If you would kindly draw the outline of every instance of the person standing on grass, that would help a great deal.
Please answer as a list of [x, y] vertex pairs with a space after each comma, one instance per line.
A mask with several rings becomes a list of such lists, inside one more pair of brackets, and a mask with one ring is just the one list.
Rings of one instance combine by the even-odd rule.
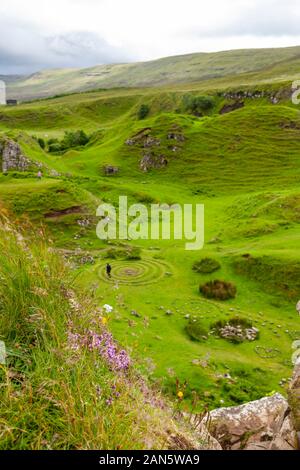
[[106, 273], [109, 279], [110, 277], [111, 279], [111, 274], [112, 268], [110, 264], [108, 263], [107, 262], [106, 269]]
[[38, 181], [39, 180], [41, 180], [42, 176], [42, 172], [39, 170], [37, 174]]

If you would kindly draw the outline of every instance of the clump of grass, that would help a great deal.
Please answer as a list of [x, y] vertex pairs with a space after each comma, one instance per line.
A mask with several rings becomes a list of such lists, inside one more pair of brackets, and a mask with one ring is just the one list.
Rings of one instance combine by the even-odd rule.
[[216, 260], [212, 258], [204, 258], [195, 262], [193, 265], [193, 270], [198, 273], [203, 273], [207, 274], [208, 273], [212, 273], [220, 269], [221, 267], [220, 263]]
[[235, 298], [237, 290], [234, 284], [231, 282], [222, 281], [218, 280], [213, 280], [215, 281], [210, 281], [205, 284], [200, 286], [199, 290], [205, 297], [211, 299], [211, 298], [219, 300], [226, 300], [230, 299]]
[[208, 333], [206, 329], [203, 325], [200, 319], [194, 317], [190, 319], [186, 328], [186, 330], [191, 339], [198, 341], [202, 341], [207, 339], [207, 337]]
[[128, 246], [124, 247], [112, 247], [107, 250], [105, 254], [105, 257], [109, 259], [133, 260], [140, 260], [141, 258], [141, 250], [139, 247], [133, 246]]
[[145, 119], [149, 114], [150, 113], [150, 109], [149, 105], [145, 104], [142, 104], [139, 109], [138, 112], [138, 119], [141, 120]]

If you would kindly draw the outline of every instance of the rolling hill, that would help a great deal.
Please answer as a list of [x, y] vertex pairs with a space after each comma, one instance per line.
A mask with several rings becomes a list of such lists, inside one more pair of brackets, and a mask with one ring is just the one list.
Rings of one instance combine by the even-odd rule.
[[229, 84], [233, 81], [241, 83], [262, 83], [282, 81], [297, 78], [300, 62], [300, 46], [286, 48], [234, 50], [214, 53], [198, 53], [164, 58], [147, 62], [122, 64], [101, 65], [82, 69], [67, 69], [45, 70], [33, 74], [27, 77], [8, 77], [8, 96], [22, 100], [29, 100], [62, 94], [97, 89], [138, 87], [139, 88], [158, 87], [201, 82], [203, 86], [217, 86]]

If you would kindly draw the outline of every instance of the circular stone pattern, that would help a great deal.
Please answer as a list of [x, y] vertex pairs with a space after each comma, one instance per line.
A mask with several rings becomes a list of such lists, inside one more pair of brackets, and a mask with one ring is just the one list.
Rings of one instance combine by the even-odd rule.
[[98, 269], [98, 274], [100, 279], [108, 283], [115, 282], [122, 284], [137, 286], [147, 285], [158, 282], [167, 276], [171, 271], [170, 266], [163, 262], [153, 259], [142, 259], [144, 260], [132, 261], [121, 261], [117, 260], [110, 263], [112, 267], [111, 279], [107, 277], [105, 264]]

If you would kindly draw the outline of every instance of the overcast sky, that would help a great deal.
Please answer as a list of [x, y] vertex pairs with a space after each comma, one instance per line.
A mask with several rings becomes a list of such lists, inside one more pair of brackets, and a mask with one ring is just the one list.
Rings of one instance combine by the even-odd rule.
[[300, 0], [294, 0], [49, 0], [1, 0], [0, 9], [0, 74], [29, 73], [46, 68], [69, 67], [84, 67], [98, 64], [146, 60], [177, 54], [257, 47], [274, 47], [300, 45]]

